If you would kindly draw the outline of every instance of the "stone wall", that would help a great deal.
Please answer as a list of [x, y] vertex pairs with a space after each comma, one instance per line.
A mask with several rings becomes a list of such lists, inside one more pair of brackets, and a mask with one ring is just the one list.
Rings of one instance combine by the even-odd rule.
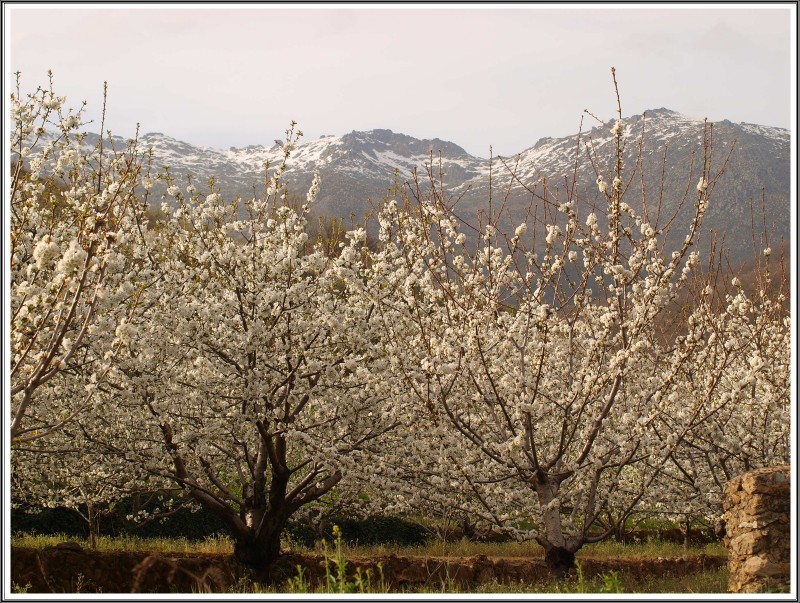
[[787, 465], [756, 470], [742, 475], [730, 481], [725, 488], [724, 506], [726, 527], [725, 545], [728, 549], [730, 574], [728, 586], [729, 592], [753, 593], [762, 592], [789, 592], [790, 580], [790, 467]]

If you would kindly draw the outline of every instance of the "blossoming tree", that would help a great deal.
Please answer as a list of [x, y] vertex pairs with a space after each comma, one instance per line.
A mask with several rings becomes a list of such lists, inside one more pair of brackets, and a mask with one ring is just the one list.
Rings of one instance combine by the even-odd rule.
[[[722, 514], [722, 498], [725, 486], [730, 479], [752, 469], [789, 463], [790, 456], [790, 399], [791, 377], [790, 365], [791, 339], [790, 319], [785, 307], [786, 296], [782, 287], [770, 293], [769, 249], [763, 251], [765, 260], [759, 270], [754, 295], [748, 295], [739, 279], [734, 277], [719, 301], [719, 306], [696, 319], [706, 324], [705, 346], [680, 379], [686, 398], [707, 397], [703, 418], [672, 454], [659, 480], [661, 484], [642, 506], [656, 513], [678, 518], [685, 524], [686, 534], [693, 519], [719, 522]], [[707, 386], [708, 381], [717, 381], [713, 389]]]
[[[582, 545], [606, 537], [638, 506], [660, 500], [671, 513], [686, 500], [711, 499], [725, 472], [785, 455], [785, 432], [774, 428], [786, 418], [788, 321], [766, 301], [752, 302], [739, 290], [719, 309], [713, 300], [713, 272], [701, 272], [696, 243], [713, 189], [726, 164], [713, 171], [711, 137], [705, 129], [701, 156], [689, 170], [687, 230], [677, 236], [674, 219], [648, 198], [639, 163], [625, 164], [624, 148], [633, 140], [619, 114], [608, 146], [585, 141], [586, 158], [597, 179], [588, 190], [575, 178], [564, 191], [530, 189], [538, 198], [530, 219], [505, 236], [491, 205], [477, 227], [460, 223], [435, 177], [426, 193], [416, 186], [378, 210], [378, 244], [367, 247], [365, 228], [354, 228], [338, 242], [309, 240], [308, 215], [320, 183], [316, 178], [302, 207], [289, 207], [283, 178], [286, 162], [268, 172], [261, 198], [226, 201], [211, 181], [206, 195], [163, 172], [166, 194], [159, 219], [144, 217], [153, 178], [144, 174], [134, 140], [124, 152], [103, 145], [89, 149], [75, 133], [81, 114], [62, 112], [63, 99], [42, 88], [25, 102], [12, 98], [16, 163], [12, 185], [11, 298], [13, 464], [18, 491], [68, 502], [95, 508], [127, 489], [175, 487], [223, 519], [234, 539], [237, 559], [267, 574], [280, 552], [280, 535], [291, 517], [338, 489], [354, 497], [368, 487], [367, 500], [386, 511], [420, 508], [452, 509], [542, 544], [554, 573], [567, 571]], [[290, 129], [284, 149], [287, 158], [299, 135]], [[671, 307], [680, 300], [685, 311], [676, 318]], [[61, 128], [54, 138], [47, 134], [48, 124]]]
[[360, 262], [364, 230], [353, 231], [334, 258], [308, 240], [306, 219], [319, 181], [315, 181], [303, 208], [282, 206], [281, 166], [273, 172], [264, 199], [227, 203], [217, 191], [185, 197], [174, 182], [168, 186], [176, 207], [163, 206], [170, 216], [159, 230], [161, 246], [155, 254], [161, 279], [147, 292], [146, 311], [117, 335], [125, 350], [113, 372], [113, 401], [127, 437], [88, 424], [91, 439], [102, 447], [157, 476], [171, 481], [224, 521], [234, 538], [237, 559], [265, 572], [280, 553], [280, 535], [291, 515], [303, 506], [318, 500], [343, 480], [372, 471], [363, 458], [375, 452], [376, 441], [397, 423], [379, 388], [366, 386], [374, 379], [368, 368], [374, 347], [369, 342], [372, 308], [345, 293], [341, 277]]
[[[96, 402], [94, 394], [107, 373], [116, 348], [86, 345], [93, 334], [114, 329], [135, 307], [137, 275], [144, 267], [137, 242], [146, 205], [134, 190], [143, 169], [135, 139], [124, 149], [116, 149], [101, 138], [96, 146], [89, 146], [79, 131], [82, 112], [64, 108], [65, 99], [42, 87], [22, 99], [19, 84], [11, 99], [11, 146], [13, 162], [10, 197], [10, 332], [11, 348], [10, 371], [12, 400], [10, 434], [15, 447], [52, 434]], [[83, 390], [69, 400], [53, 392], [80, 372]]]
[[[655, 486], [666, 462], [691, 431], [703, 424], [709, 399], [719, 382], [713, 378], [698, 385], [701, 396], [687, 397], [681, 382], [707, 344], [710, 334], [702, 321], [692, 320], [672, 326], [684, 336], [665, 341], [664, 323], [668, 307], [688, 285], [688, 276], [698, 268], [699, 253], [692, 252], [712, 191], [723, 169], [710, 174], [711, 146], [706, 132], [689, 228], [674, 251], [665, 250], [665, 237], [673, 220], [647, 204], [647, 198], [629, 201], [638, 186], [638, 165], [624, 167], [623, 150], [628, 141], [621, 119], [613, 127], [612, 175], [604, 175], [597, 152], [588, 141], [588, 157], [598, 176], [594, 194], [573, 184], [560, 199], [548, 192], [540, 193], [540, 220], [532, 225], [541, 239], [526, 247], [527, 224], [521, 224], [512, 237], [503, 237], [492, 214], [479, 228], [476, 250], [470, 251], [464, 231], [432, 176], [430, 192], [388, 205], [380, 215], [382, 245], [353, 287], [372, 300], [385, 327], [382, 342], [391, 358], [404, 395], [416, 400], [418, 423], [424, 426], [430, 453], [406, 459], [409, 491], [420, 501], [438, 489], [451, 504], [467, 495], [470, 513], [521, 534], [524, 520], [538, 519], [533, 535], [545, 549], [548, 566], [557, 574], [572, 566], [575, 552], [585, 544], [606, 537]], [[709, 297], [690, 298], [689, 315], [707, 313]], [[593, 531], [600, 514], [616, 513], [611, 527], [601, 534]]]

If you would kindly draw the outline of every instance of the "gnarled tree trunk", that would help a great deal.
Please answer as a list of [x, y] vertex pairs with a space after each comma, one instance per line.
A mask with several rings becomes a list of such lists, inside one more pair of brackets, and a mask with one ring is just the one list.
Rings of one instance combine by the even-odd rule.
[[535, 538], [545, 551], [545, 562], [551, 574], [557, 578], [561, 578], [575, 567], [575, 555], [582, 545], [584, 540], [576, 535], [569, 538], [565, 537], [561, 523], [561, 513], [560, 506], [556, 501], [558, 492], [559, 482], [552, 478], [542, 478], [536, 481], [535, 487], [539, 500], [541, 512], [541, 522], [539, 535]]
[[272, 516], [266, 520], [259, 531], [249, 530], [245, 533], [235, 534], [234, 553], [235, 558], [241, 563], [252, 569], [261, 582], [274, 582], [276, 577], [272, 575], [272, 567], [280, 555], [281, 534], [286, 522]]

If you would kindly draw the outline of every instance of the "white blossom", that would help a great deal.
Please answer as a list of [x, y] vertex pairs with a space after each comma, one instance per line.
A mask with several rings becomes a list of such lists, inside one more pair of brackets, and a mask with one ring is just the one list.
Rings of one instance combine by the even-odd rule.
[[56, 273], [70, 274], [81, 269], [86, 259], [87, 253], [76, 240], [72, 240], [56, 267]]
[[33, 258], [37, 268], [41, 269], [50, 265], [54, 262], [55, 258], [59, 256], [60, 252], [59, 246], [53, 241], [51, 236], [47, 235], [38, 242], [33, 252]]

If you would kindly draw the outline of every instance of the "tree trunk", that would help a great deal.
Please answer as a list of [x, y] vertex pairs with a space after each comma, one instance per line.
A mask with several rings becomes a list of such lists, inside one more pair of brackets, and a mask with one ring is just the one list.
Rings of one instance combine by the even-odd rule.
[[100, 513], [94, 506], [92, 503], [87, 503], [87, 519], [89, 530], [89, 534], [90, 546], [93, 550], [97, 549], [98, 545], [100, 529]]
[[280, 555], [280, 535], [267, 542], [262, 542], [258, 539], [245, 537], [236, 539], [234, 547], [234, 555], [238, 561], [255, 571], [258, 576], [268, 578], [270, 574], [271, 567]]
[[684, 550], [688, 552], [690, 545], [690, 538], [691, 520], [691, 516], [685, 520], [683, 528], [684, 546]]
[[559, 579], [563, 578], [575, 565], [575, 554], [564, 547], [551, 546], [550, 548], [546, 548], [545, 555], [545, 562], [551, 574], [555, 577]]
[[541, 512], [541, 519], [540, 532], [536, 539], [545, 550], [545, 562], [552, 575], [559, 579], [568, 573], [575, 565], [575, 554], [582, 544], [582, 539], [574, 535], [572, 538], [567, 539], [564, 534], [561, 523], [561, 511], [558, 504], [554, 502], [558, 494], [559, 484], [550, 480], [543, 480], [536, 483], [536, 490]]
[[258, 534], [253, 529], [244, 534], [236, 534], [234, 549], [234, 555], [239, 562], [253, 570], [259, 582], [266, 583], [273, 583], [281, 577], [275, 575], [273, 571], [274, 564], [280, 555], [281, 535], [286, 522], [275, 518], [266, 518]]

